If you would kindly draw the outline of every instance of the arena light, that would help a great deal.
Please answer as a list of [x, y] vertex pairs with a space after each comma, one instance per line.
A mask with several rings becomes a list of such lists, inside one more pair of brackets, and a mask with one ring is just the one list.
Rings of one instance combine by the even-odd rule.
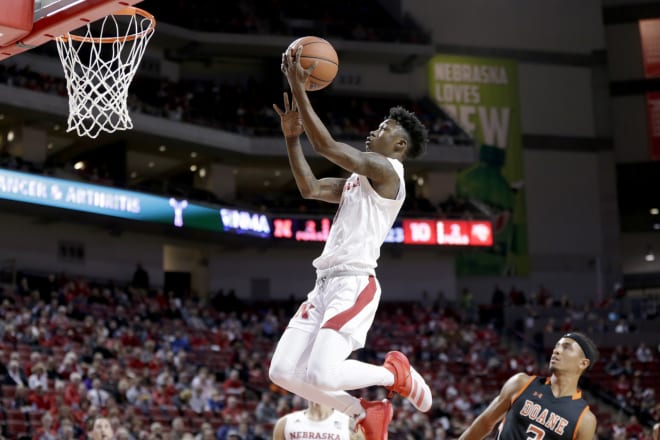
[[655, 261], [655, 255], [652, 248], [650, 247], [649, 246], [645, 255], [645, 261], [647, 262], [651, 262]]

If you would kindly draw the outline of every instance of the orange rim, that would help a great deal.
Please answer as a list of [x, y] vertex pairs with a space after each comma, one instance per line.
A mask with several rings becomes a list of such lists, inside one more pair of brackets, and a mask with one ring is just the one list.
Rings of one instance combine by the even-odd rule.
[[146, 37], [149, 34], [154, 30], [156, 22], [155, 18], [153, 15], [142, 9], [134, 7], [127, 7], [115, 12], [110, 15], [133, 16], [138, 15], [145, 19], [149, 20], [150, 24], [148, 28], [140, 32], [134, 34], [114, 37], [91, 37], [81, 36], [69, 33], [60, 36], [58, 39], [64, 42], [71, 40], [79, 42], [88, 43], [104, 44], [113, 43], [118, 41], [123, 42], [132, 41]]

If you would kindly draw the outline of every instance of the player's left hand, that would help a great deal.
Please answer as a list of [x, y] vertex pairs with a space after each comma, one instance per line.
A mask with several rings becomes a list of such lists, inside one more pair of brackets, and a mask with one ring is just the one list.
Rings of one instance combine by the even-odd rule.
[[273, 108], [280, 118], [282, 130], [285, 138], [290, 138], [299, 137], [304, 131], [302, 119], [298, 110], [295, 97], [293, 97], [290, 105], [288, 93], [284, 92], [283, 96], [284, 106], [284, 111], [281, 110], [277, 104], [273, 104]]
[[316, 61], [306, 69], [301, 66], [300, 59], [302, 54], [303, 46], [289, 47], [282, 55], [281, 69], [287, 78], [287, 79], [292, 90], [298, 88], [303, 91], [305, 90], [305, 86], [312, 72], [318, 66], [318, 61]]

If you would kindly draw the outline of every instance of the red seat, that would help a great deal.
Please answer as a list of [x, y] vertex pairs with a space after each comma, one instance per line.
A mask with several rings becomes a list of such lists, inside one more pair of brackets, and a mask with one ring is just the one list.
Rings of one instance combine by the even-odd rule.
[[5, 409], [6, 418], [8, 421], [11, 420], [20, 420], [25, 421], [27, 420], [25, 414], [18, 409], [8, 408]]
[[15, 396], [16, 390], [16, 386], [10, 385], [3, 385], [2, 388], [2, 395], [4, 398], [13, 400]]
[[21, 419], [15, 419], [17, 420], [11, 419], [13, 420], [7, 420], [6, 425], [9, 438], [15, 439], [20, 437], [23, 434], [29, 433], [30, 429], [29, 423], [25, 419], [19, 420]]
[[[213, 416], [209, 421], [215, 430], [216, 430], [221, 426], [224, 424], [224, 419], [220, 416]], [[195, 427], [198, 428], [199, 428], [199, 426]]]
[[181, 416], [181, 415], [178, 408], [177, 407], [172, 405], [168, 405], [163, 407], [157, 410], [164, 412], [164, 413], [170, 420], [175, 418]]
[[151, 412], [152, 423], [153, 422], [157, 422], [164, 426], [165, 427], [169, 427], [171, 422], [171, 418], [166, 414], [162, 413], [158, 410], [156, 410]]

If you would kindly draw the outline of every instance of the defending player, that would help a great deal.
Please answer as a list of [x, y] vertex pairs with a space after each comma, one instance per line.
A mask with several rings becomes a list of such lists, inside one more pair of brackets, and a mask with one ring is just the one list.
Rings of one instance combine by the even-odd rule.
[[499, 422], [498, 440], [515, 440], [519, 439], [536, 440], [547, 439], [560, 440], [592, 440], [596, 429], [597, 421], [578, 388], [578, 380], [585, 371], [596, 362], [599, 352], [591, 339], [579, 332], [570, 332], [561, 337], [554, 347], [549, 365], [552, 376], [545, 378], [519, 373], [511, 377], [503, 386], [500, 393], [462, 435], [459, 440], [481, 440], [491, 433], [495, 426]]

